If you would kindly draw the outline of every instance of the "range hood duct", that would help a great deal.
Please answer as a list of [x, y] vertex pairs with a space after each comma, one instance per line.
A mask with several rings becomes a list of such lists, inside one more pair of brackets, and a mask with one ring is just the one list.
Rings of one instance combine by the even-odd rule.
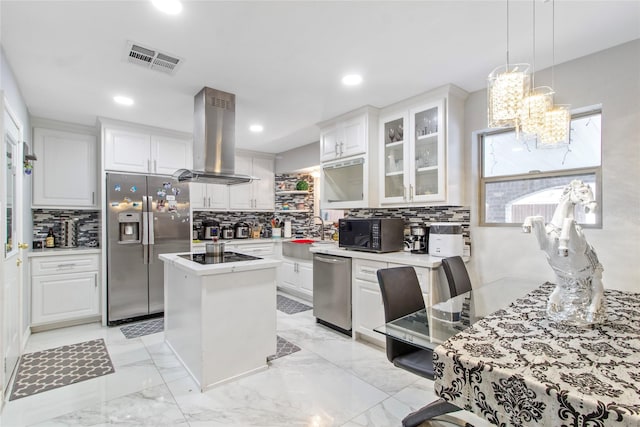
[[247, 175], [235, 175], [235, 95], [214, 89], [205, 87], [195, 96], [194, 102], [193, 163], [194, 170], [180, 169], [173, 174], [173, 178], [181, 182], [194, 182], [224, 184], [231, 185], [251, 182], [254, 178]]

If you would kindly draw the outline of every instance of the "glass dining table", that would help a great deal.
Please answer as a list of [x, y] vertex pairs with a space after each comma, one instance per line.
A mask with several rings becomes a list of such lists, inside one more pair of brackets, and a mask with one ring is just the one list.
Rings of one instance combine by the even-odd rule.
[[463, 409], [470, 411], [496, 425], [533, 426], [640, 426], [640, 293], [606, 290], [607, 306], [607, 320], [601, 324], [581, 327], [549, 320], [546, 315], [546, 301], [555, 285], [517, 278], [505, 278], [476, 288], [472, 291], [390, 322], [375, 329], [380, 333], [422, 348], [434, 349], [435, 390], [439, 397]]

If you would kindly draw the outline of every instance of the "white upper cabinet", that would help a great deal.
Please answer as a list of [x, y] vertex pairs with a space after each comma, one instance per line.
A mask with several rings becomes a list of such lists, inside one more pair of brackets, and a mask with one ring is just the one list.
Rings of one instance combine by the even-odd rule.
[[321, 130], [320, 150], [321, 164], [321, 206], [325, 209], [337, 209], [377, 207], [377, 188], [378, 180], [375, 176], [377, 167], [378, 109], [369, 106], [365, 106], [328, 121], [318, 124]]
[[255, 154], [237, 153], [235, 159], [235, 173], [240, 174], [253, 176], [257, 179], [250, 183], [233, 185], [229, 187], [229, 208], [235, 210], [273, 211], [275, 207], [275, 184], [274, 161], [273, 156], [266, 156]]
[[171, 175], [179, 169], [191, 169], [193, 161], [192, 148], [192, 140], [180, 139], [163, 136], [151, 135], [151, 157], [153, 169], [152, 173], [166, 175]]
[[464, 203], [462, 189], [464, 173], [463, 166], [462, 134], [464, 101], [467, 93], [452, 86], [447, 86], [384, 109], [380, 121], [379, 196], [381, 206], [423, 204], [439, 204], [460, 205]]
[[229, 187], [225, 184], [209, 184], [193, 182], [189, 184], [190, 190], [190, 201], [192, 209], [201, 210], [226, 210], [229, 206]]
[[367, 121], [365, 115], [360, 115], [344, 120], [339, 120], [321, 129], [321, 138], [320, 142], [321, 150], [321, 161], [325, 162], [365, 153], [367, 149], [366, 128]]
[[152, 131], [146, 128], [134, 129], [133, 124], [131, 129], [119, 127], [110, 127], [106, 125], [104, 129], [104, 163], [106, 171], [115, 171], [145, 173], [163, 175], [172, 175], [176, 170], [184, 168], [188, 169], [192, 168], [193, 157], [192, 152], [192, 141], [186, 137], [176, 137], [163, 134], [162, 130]]
[[96, 208], [98, 203], [98, 186], [97, 179], [98, 153], [96, 137], [92, 135], [42, 128], [34, 128], [33, 152], [38, 156], [38, 160], [34, 162], [33, 177], [33, 192], [32, 207], [47, 207]]
[[116, 129], [105, 129], [105, 169], [108, 170], [145, 173], [149, 173], [151, 169], [150, 158], [150, 152], [151, 136], [148, 134]]

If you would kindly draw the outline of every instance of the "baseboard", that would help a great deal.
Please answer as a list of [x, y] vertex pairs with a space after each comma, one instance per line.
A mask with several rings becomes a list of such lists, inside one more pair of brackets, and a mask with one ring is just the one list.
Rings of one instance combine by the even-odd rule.
[[72, 326], [74, 326], [96, 322], [100, 322], [102, 318], [99, 314], [94, 316], [83, 318], [57, 322], [32, 326], [30, 327], [31, 333], [35, 333], [40, 332]]

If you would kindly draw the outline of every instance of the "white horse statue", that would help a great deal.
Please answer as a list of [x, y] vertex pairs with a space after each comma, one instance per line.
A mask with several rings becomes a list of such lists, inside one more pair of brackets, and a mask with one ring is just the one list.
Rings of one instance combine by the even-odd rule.
[[543, 216], [532, 216], [525, 218], [522, 228], [525, 233], [530, 233], [533, 229], [541, 249], [545, 252], [548, 261], [556, 276], [556, 287], [549, 297], [547, 308], [547, 313], [551, 319], [581, 325], [600, 323], [605, 320], [605, 303], [602, 276], [603, 269], [592, 246], [587, 242], [581, 228], [574, 219], [575, 204], [581, 204], [587, 213], [594, 211], [597, 206], [591, 188], [581, 180], [574, 180], [564, 188], [558, 205], [550, 222], [545, 225]]

